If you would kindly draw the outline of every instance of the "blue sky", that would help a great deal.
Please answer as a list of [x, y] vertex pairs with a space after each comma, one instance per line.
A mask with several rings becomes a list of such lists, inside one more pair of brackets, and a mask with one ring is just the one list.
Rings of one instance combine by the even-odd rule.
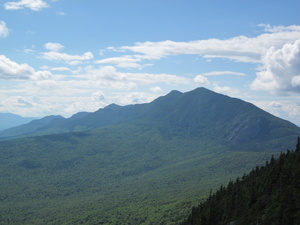
[[59, 114], [68, 117], [79, 111], [94, 111], [111, 103], [123, 105], [148, 102], [173, 90], [185, 92], [202, 87], [250, 102], [275, 115], [300, 125], [300, 16], [299, 12], [300, 1], [289, 0], [285, 1], [270, 0], [239, 1], [159, 0], [73, 0], [0, 0], [0, 112], [10, 112], [25, 116], [42, 116]]

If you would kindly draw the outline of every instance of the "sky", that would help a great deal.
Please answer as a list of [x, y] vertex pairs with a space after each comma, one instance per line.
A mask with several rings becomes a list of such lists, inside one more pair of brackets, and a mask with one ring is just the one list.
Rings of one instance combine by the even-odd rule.
[[0, 0], [0, 112], [8, 112], [29, 117], [41, 117], [49, 115], [60, 115], [67, 117], [82, 111], [93, 112], [112, 103], [123, 105], [143, 103], [149, 102], [174, 90], [185, 92], [201, 87], [250, 102], [274, 115], [300, 125], [300, 0], [254, 0], [250, 1], [232, 0], [223, 1], [211, 0], [84, 0]]

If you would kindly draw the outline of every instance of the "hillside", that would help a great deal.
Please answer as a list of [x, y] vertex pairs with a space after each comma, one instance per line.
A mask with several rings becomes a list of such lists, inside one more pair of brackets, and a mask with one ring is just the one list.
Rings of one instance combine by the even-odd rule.
[[[273, 116], [246, 102], [215, 93], [203, 88], [185, 93], [174, 91], [147, 104], [123, 106], [111, 105], [94, 113], [79, 113], [68, 119], [56, 115], [30, 122], [27, 128], [35, 136], [37, 131], [58, 132], [62, 133], [0, 141], [0, 219], [2, 225], [41, 224], [178, 224], [190, 214], [191, 207], [208, 196], [210, 191], [263, 163], [273, 154], [278, 155], [284, 146], [293, 146], [296, 139], [300, 134], [300, 128], [288, 122]], [[68, 130], [81, 130], [76, 132], [65, 132]]]
[[187, 220], [181, 225], [221, 225], [225, 224], [244, 225], [255, 225], [286, 224], [293, 225], [300, 224], [300, 150], [300, 138], [298, 138], [298, 143], [295, 152], [289, 150], [285, 153], [281, 153], [278, 159], [271, 158], [271, 160], [267, 162], [265, 166], [258, 166], [249, 173], [241, 178], [237, 178], [235, 182], [230, 181], [227, 187], [222, 187], [214, 194], [210, 195], [208, 199], [202, 203], [197, 207], [193, 208], [192, 213]]

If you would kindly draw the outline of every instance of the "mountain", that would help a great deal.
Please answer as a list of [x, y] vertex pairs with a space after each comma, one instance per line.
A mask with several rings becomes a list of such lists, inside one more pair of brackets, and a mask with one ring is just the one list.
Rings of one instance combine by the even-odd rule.
[[[7, 129], [4, 131], [0, 132], [0, 138], [4, 139], [7, 138], [17, 138], [25, 136], [29, 136], [33, 134], [37, 133], [41, 130], [49, 129], [51, 127], [55, 124], [58, 123], [62, 123], [60, 122], [66, 119], [61, 116], [48, 116], [41, 119], [39, 119], [33, 120], [28, 123], [20, 125], [21, 126], [14, 127]], [[5, 134], [3, 138], [1, 134]]]
[[[31, 123], [10, 129], [0, 133], [0, 138], [5, 139], [59, 133], [88, 130], [101, 127], [127, 123], [146, 124], [159, 127], [164, 135], [172, 137], [178, 135], [192, 135], [201, 138], [212, 138], [220, 143], [250, 149], [254, 149], [258, 146], [272, 149], [276, 148], [291, 147], [292, 140], [296, 138], [299, 133], [300, 128], [289, 122], [276, 117], [247, 102], [216, 93], [204, 88], [198, 88], [190, 92], [182, 93], [178, 91], [174, 91], [149, 103], [123, 106], [119, 106], [115, 104], [110, 105], [93, 113], [82, 113], [76, 114], [68, 119], [60, 117], [52, 117], [31, 122]], [[53, 119], [50, 123], [48, 119]]]
[[[211, 191], [262, 164], [273, 155], [277, 156], [283, 151], [294, 146], [296, 138], [300, 135], [300, 128], [288, 122], [273, 116], [250, 104], [241, 100], [218, 94], [203, 88], [184, 93], [174, 91], [149, 103], [124, 106], [110, 105], [93, 113], [80, 113], [68, 119], [57, 116], [50, 116], [27, 124], [19, 135], [39, 135], [11, 140], [0, 141], [0, 224], [10, 225], [47, 224], [180, 224], [189, 214], [193, 206], [198, 205], [200, 200], [206, 199]], [[44, 132], [49, 135], [40, 135]]]
[[198, 206], [193, 208], [192, 213], [182, 225], [207, 225], [230, 224], [238, 225], [251, 224], [259, 224], [263, 225], [276, 224], [300, 224], [300, 179], [300, 169], [299, 165], [300, 159], [300, 138], [298, 138], [298, 143], [295, 151], [288, 150], [286, 153], [281, 153], [278, 159], [271, 158], [271, 160], [267, 162], [265, 166], [258, 166], [249, 173], [241, 178], [237, 178], [235, 182], [230, 181], [226, 188], [222, 186], [216, 193], [209, 196], [209, 198]]
[[20, 116], [15, 114], [9, 113], [0, 113], [0, 131], [13, 127], [19, 126], [20, 125], [25, 124], [31, 121], [36, 118], [22, 117]]

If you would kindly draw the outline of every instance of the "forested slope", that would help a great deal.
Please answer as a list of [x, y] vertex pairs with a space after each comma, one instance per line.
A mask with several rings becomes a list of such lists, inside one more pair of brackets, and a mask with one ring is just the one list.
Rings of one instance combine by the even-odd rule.
[[249, 173], [241, 178], [237, 178], [235, 182], [230, 181], [226, 188], [222, 186], [215, 194], [211, 194], [208, 199], [197, 207], [193, 208], [191, 215], [183, 225], [246, 225], [296, 225], [300, 224], [300, 138], [298, 138], [298, 143], [294, 152], [289, 150], [285, 153], [281, 153], [278, 159], [271, 158], [264, 166], [258, 166]]
[[212, 140], [185, 136], [172, 136], [161, 133], [159, 128], [139, 125], [120, 125], [86, 132], [60, 134], [0, 142], [0, 225], [51, 224], [148, 224], [177, 224], [189, 215], [191, 208], [203, 198], [208, 196], [210, 189], [214, 189], [232, 179], [251, 170], [256, 165], [265, 162], [275, 152], [263, 151], [235, 151], [225, 146], [219, 145]]

